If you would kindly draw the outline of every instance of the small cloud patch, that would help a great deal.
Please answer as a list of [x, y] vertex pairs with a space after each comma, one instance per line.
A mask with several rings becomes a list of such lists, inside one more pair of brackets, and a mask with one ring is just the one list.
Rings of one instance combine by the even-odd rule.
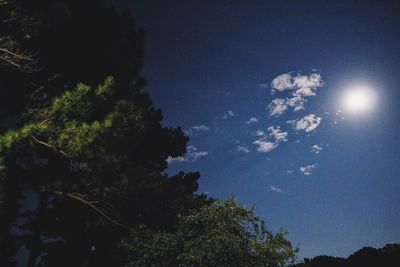
[[270, 190], [277, 193], [283, 193], [283, 190], [279, 188], [274, 186], [270, 186]]
[[310, 114], [305, 116], [301, 119], [296, 121], [290, 121], [293, 123], [296, 130], [303, 130], [306, 132], [311, 132], [313, 131], [320, 125], [322, 118], [317, 116], [314, 114]]
[[256, 151], [260, 152], [267, 153], [271, 151], [278, 146], [277, 145], [277, 144], [273, 142], [268, 141], [256, 140], [256, 141], [252, 143], [254, 144], [258, 147], [256, 147]]
[[323, 149], [323, 146], [315, 145], [313, 145], [311, 149], [311, 152], [315, 154], [319, 154]]
[[278, 142], [285, 141], [287, 141], [287, 137], [288, 133], [283, 131], [281, 131], [280, 126], [275, 127], [273, 126], [269, 127], [268, 126], [269, 136], [274, 139]]
[[256, 123], [259, 121], [256, 117], [252, 117], [247, 121], [246, 122], [247, 124]]
[[279, 126], [276, 127], [272, 126], [267, 128], [267, 132], [264, 132], [260, 130], [256, 132], [259, 134], [256, 136], [261, 136], [261, 138], [253, 142], [257, 147], [256, 146], [256, 151], [260, 152], [267, 153], [271, 151], [277, 147], [281, 142], [286, 142], [288, 133], [284, 131], [283, 132]]
[[246, 146], [239, 145], [237, 148], [237, 151], [245, 153], [249, 153], [250, 151], [248, 147]]
[[307, 176], [311, 175], [312, 171], [317, 167], [317, 164], [310, 164], [312, 165], [308, 165], [300, 167], [300, 172], [304, 173], [302, 174], [306, 176]]

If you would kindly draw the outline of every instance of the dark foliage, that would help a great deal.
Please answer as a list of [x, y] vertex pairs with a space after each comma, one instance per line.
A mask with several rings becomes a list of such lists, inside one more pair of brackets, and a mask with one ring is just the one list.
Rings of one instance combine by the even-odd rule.
[[233, 199], [225, 201], [217, 200], [213, 204], [204, 206], [200, 209], [184, 216], [180, 216], [176, 231], [172, 233], [150, 231], [144, 227], [132, 230], [132, 234], [122, 242], [122, 246], [127, 249], [130, 260], [129, 267], [151, 266], [156, 267], [164, 267], [185, 266], [200, 267], [204, 266], [215, 267], [283, 267], [294, 261], [297, 251], [285, 237], [286, 231], [281, 231], [275, 234], [265, 228], [265, 223], [254, 215], [253, 211], [237, 204]]

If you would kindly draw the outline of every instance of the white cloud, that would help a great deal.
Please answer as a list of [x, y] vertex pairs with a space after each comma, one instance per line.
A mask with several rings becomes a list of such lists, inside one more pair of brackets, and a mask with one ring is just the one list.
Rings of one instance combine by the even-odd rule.
[[265, 89], [269, 88], [269, 84], [267, 83], [263, 83], [259, 84], [259, 87], [263, 89]]
[[300, 172], [301, 172], [306, 176], [312, 175], [311, 174], [311, 173], [317, 166], [317, 164], [310, 164], [312, 165], [308, 165], [300, 167]]
[[193, 126], [186, 130], [185, 131], [186, 134], [190, 136], [194, 136], [198, 134], [199, 132], [203, 132], [208, 131], [210, 130], [209, 126], [205, 125], [200, 125], [196, 126]]
[[283, 74], [274, 78], [271, 83], [271, 86], [274, 91], [274, 89], [280, 91], [281, 91], [293, 89], [294, 85], [293, 78], [290, 74]]
[[275, 127], [271, 126], [267, 128], [268, 133], [260, 130], [257, 130], [255, 133], [256, 136], [261, 136], [261, 138], [252, 143], [257, 146], [256, 151], [266, 153], [271, 151], [279, 145], [279, 143], [287, 141], [287, 137], [288, 133], [281, 130], [279, 126]]
[[319, 73], [314, 73], [308, 76], [306, 75], [301, 75], [294, 78], [294, 82], [296, 90], [294, 94], [295, 96], [298, 95], [306, 97], [309, 96], [315, 96], [316, 94], [317, 89], [322, 86], [323, 82]]
[[275, 139], [277, 142], [286, 141], [287, 141], [287, 137], [288, 133], [283, 131], [282, 132], [279, 126], [276, 127], [272, 126], [270, 127], [268, 127], [269, 135], [270, 137]]
[[275, 148], [276, 148], [278, 144], [273, 142], [260, 140], [255, 140], [257, 141], [253, 142], [257, 147], [256, 146], [256, 151], [261, 152], [267, 153], [271, 151]]
[[296, 130], [304, 130], [305, 132], [309, 132], [313, 131], [318, 127], [321, 122], [322, 118], [317, 116], [314, 114], [310, 114], [305, 116], [301, 119], [296, 121], [294, 125]]
[[246, 122], [247, 124], [256, 123], [259, 121], [256, 117], [252, 117], [247, 121]]
[[239, 145], [237, 148], [238, 151], [240, 152], [249, 153], [250, 151], [248, 147], [247, 146], [243, 146]]
[[304, 109], [304, 106], [307, 101], [307, 97], [315, 96], [317, 89], [323, 85], [323, 82], [319, 73], [313, 73], [309, 75], [300, 75], [294, 76], [288, 73], [277, 76], [271, 81], [272, 93], [276, 91], [281, 92], [287, 90], [291, 90], [291, 96], [285, 99], [277, 98], [272, 101], [268, 107], [271, 116], [275, 116], [277, 117], [283, 114], [288, 108], [288, 107], [292, 107], [294, 111], [298, 111]]
[[198, 158], [203, 157], [208, 155], [208, 152], [206, 151], [198, 151], [196, 147], [194, 146], [189, 146], [188, 145], [186, 154], [184, 156], [176, 157], [175, 158], [169, 157], [167, 158], [167, 162], [168, 164], [172, 164], [178, 162], [193, 162], [197, 160]]
[[311, 149], [311, 152], [317, 154], [319, 154], [323, 149], [323, 147], [318, 145], [313, 145]]
[[281, 193], [283, 193], [283, 190], [279, 188], [274, 186], [270, 186], [270, 190], [274, 192]]
[[287, 170], [287, 174], [293, 174], [293, 170]]
[[277, 99], [272, 100], [268, 107], [270, 114], [270, 116], [275, 116], [277, 117], [284, 113], [287, 110], [288, 106], [285, 99], [281, 99], [277, 98]]
[[306, 99], [303, 97], [298, 95], [291, 98], [287, 98], [285, 103], [287, 104], [285, 105], [292, 107], [296, 113], [297, 110], [298, 111], [303, 110], [304, 108], [305, 102], [306, 104]]

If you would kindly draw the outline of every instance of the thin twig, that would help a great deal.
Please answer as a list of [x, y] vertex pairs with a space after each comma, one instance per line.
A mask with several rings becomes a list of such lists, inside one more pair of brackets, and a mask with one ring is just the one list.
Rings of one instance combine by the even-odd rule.
[[54, 76], [47, 80], [45, 84], [40, 86], [36, 90], [32, 92], [30, 96], [31, 98], [35, 96], [38, 93], [44, 89], [49, 83], [58, 78], [62, 76], [58, 74], [55, 74]]
[[3, 61], [8, 63], [18, 68], [21, 68], [21, 65], [18, 64], [13, 61], [6, 58], [2, 56], [0, 56], [0, 60], [4, 60]]

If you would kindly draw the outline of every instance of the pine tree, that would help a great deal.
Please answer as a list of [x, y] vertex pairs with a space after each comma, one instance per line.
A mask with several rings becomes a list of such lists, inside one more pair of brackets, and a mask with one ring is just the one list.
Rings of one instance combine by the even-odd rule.
[[[1, 233], [2, 263], [12, 266], [19, 247], [24, 246], [29, 250], [28, 266], [35, 266], [39, 262], [47, 266], [122, 266], [125, 259], [118, 247], [119, 240], [135, 225], [144, 224], [156, 229], [172, 229], [176, 223], [178, 215], [201, 206], [207, 202], [205, 196], [196, 196], [198, 173], [180, 173], [171, 177], [163, 173], [167, 166], [166, 158], [184, 155], [188, 139], [179, 128], [163, 128], [161, 111], [153, 107], [149, 96], [143, 90], [145, 83], [140, 74], [143, 58], [143, 32], [136, 28], [133, 18], [128, 12], [119, 12], [94, 0], [86, 1], [69, 0], [57, 1], [38, 1], [18, 0], [10, 2], [3, 1], [1, 15], [5, 22], [1, 26], [0, 59], [2, 63], [0, 85], [0, 109], [1, 206], [0, 211], [3, 216]], [[26, 202], [34, 203], [30, 209], [20, 208], [30, 205]]]

